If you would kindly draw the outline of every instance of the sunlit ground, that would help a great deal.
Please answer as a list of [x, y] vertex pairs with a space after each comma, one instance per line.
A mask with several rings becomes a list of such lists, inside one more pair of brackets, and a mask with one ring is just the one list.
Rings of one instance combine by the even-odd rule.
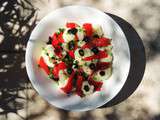
[[[1, 0], [0, 3], [0, 120], [160, 120], [160, 73], [159, 75], [160, 66], [159, 64], [160, 58], [160, 1], [158, 0]], [[144, 76], [142, 81], [140, 85], [133, 95], [123, 102], [113, 107], [93, 110], [92, 111], [75, 113], [77, 112], [69, 112], [61, 110], [51, 106], [40, 97], [35, 91], [32, 87], [29, 81], [26, 73], [24, 60], [26, 44], [30, 34], [32, 30], [38, 22], [40, 20], [47, 14], [57, 8], [62, 7], [66, 5], [70, 5], [72, 4], [80, 4], [87, 5], [98, 8], [103, 11], [111, 13], [121, 17], [130, 23], [137, 31], [141, 37], [145, 46], [147, 59], [147, 64]]]

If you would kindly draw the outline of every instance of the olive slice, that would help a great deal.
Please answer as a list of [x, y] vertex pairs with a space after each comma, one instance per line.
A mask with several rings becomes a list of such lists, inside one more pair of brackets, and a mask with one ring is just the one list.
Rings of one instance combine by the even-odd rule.
[[90, 69], [93, 70], [96, 68], [95, 64], [93, 63], [92, 62], [89, 66]]
[[100, 71], [99, 73], [102, 77], [103, 75], [104, 77], [105, 73], [104, 71]]
[[89, 87], [90, 86], [86, 85], [84, 86], [84, 90], [88, 92], [89, 91]]
[[81, 49], [78, 51], [81, 56], [84, 56], [84, 51]]

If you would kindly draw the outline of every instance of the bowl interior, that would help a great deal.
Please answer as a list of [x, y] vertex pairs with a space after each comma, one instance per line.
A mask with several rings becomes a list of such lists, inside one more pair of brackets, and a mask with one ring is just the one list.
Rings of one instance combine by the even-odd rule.
[[[96, 9], [85, 6], [79, 6], [69, 6], [62, 8], [56, 10], [45, 17], [40, 21], [33, 31], [31, 35], [27, 45], [26, 56], [26, 64], [27, 72], [32, 84], [37, 91], [42, 96], [51, 104], [57, 107], [62, 108], [68, 110], [83, 111], [93, 109], [98, 107], [106, 103], [116, 96], [123, 86], [127, 78], [129, 72], [130, 64], [130, 56], [129, 47], [125, 36], [123, 32], [116, 22], [110, 17], [104, 13]], [[104, 83], [101, 91], [93, 94], [84, 98], [81, 98], [75, 95], [69, 96], [65, 96], [64, 93], [59, 90], [54, 82], [47, 77], [43, 70], [38, 68], [37, 63], [41, 53], [42, 48], [48, 40], [48, 37], [54, 33], [59, 27], [63, 27], [66, 22], [75, 22], [81, 25], [86, 22], [94, 24], [100, 24], [102, 27], [104, 32], [104, 36], [112, 38], [114, 60], [113, 61], [113, 71], [112, 75], [108, 80], [104, 80]]]

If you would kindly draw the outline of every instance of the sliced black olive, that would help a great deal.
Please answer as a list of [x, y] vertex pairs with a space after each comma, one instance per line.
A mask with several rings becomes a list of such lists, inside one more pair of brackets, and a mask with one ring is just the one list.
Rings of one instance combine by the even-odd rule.
[[93, 70], [96, 68], [95, 64], [93, 63], [92, 62], [89, 66], [90, 69]]
[[104, 77], [105, 73], [104, 71], [100, 71], [99, 73], [102, 77], [103, 75]]
[[83, 38], [83, 41], [88, 42], [90, 41], [90, 37], [86, 36]]
[[75, 28], [71, 28], [73, 29], [69, 29], [68, 32], [70, 34], [76, 35], [74, 34], [76, 34], [78, 30]]
[[84, 56], [84, 51], [81, 49], [78, 51], [81, 56]]
[[48, 44], [52, 44], [52, 39], [49, 35], [49, 39], [47, 43]]
[[74, 41], [70, 41], [68, 44], [68, 46], [69, 50], [73, 50], [75, 46], [75, 45]]
[[89, 86], [87, 85], [85, 85], [84, 88], [85, 91], [89, 91]]
[[97, 47], [93, 47], [91, 50], [94, 54], [98, 54], [99, 51]]
[[94, 34], [93, 37], [95, 38], [99, 38], [98, 34]]
[[67, 71], [68, 74], [71, 74], [72, 73], [72, 69], [70, 68], [68, 68]]

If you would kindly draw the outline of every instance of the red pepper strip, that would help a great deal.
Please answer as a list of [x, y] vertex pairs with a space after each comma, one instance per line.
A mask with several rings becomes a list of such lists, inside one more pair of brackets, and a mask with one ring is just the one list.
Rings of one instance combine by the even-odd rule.
[[56, 55], [60, 58], [62, 58], [62, 50], [60, 46], [58, 45], [53, 47], [56, 49], [54, 51]]
[[75, 40], [78, 40], [79, 39], [77, 34], [75, 34]]
[[67, 23], [66, 22], [66, 27], [68, 28], [72, 28], [71, 29], [76, 27], [79, 26], [75, 23], [71, 22]]
[[74, 51], [75, 50], [72, 50], [68, 52], [69, 56], [74, 59], [75, 58]]
[[49, 69], [45, 62], [44, 61], [43, 57], [40, 57], [40, 59], [38, 64], [42, 69], [43, 67], [43, 69], [48, 75], [50, 73]]
[[84, 23], [83, 25], [83, 29], [84, 28], [86, 32], [86, 36], [91, 36], [93, 32], [92, 25], [93, 24], [88, 23]]
[[103, 70], [108, 68], [111, 64], [110, 62], [98, 62], [96, 66], [96, 69], [99, 70]]
[[82, 46], [82, 49], [96, 47], [104, 47], [110, 45], [110, 39], [106, 38], [97, 38], [91, 41], [92, 42], [86, 43], [86, 44]]
[[63, 43], [64, 41], [63, 36], [63, 32], [60, 32], [60, 34], [58, 34], [58, 39], [59, 43]]
[[56, 38], [58, 37], [57, 33], [54, 33], [53, 37], [52, 35], [52, 45], [53, 47], [58, 45], [59, 43], [58, 39]]
[[64, 41], [63, 36], [63, 32], [59, 33], [61, 34], [54, 33], [54, 35], [52, 37], [52, 43], [53, 47], [59, 45], [59, 43], [63, 43]]
[[68, 94], [69, 93], [72, 91], [73, 86], [72, 85], [72, 81], [74, 77], [75, 73], [74, 71], [73, 71], [68, 80], [66, 86], [65, 86], [61, 88], [64, 92]]
[[66, 67], [66, 64], [63, 62], [60, 63], [55, 65], [55, 66], [52, 72], [54, 75], [54, 76], [58, 78], [59, 71], [65, 69], [66, 69], [67, 65]]
[[76, 84], [76, 91], [77, 95], [82, 96], [83, 96], [83, 93], [81, 89], [82, 88], [83, 78], [82, 76], [78, 76]]
[[93, 85], [95, 90], [96, 91], [100, 91], [103, 84], [103, 82], [94, 81], [91, 77], [90, 79], [88, 79], [89, 84]]
[[99, 51], [99, 53], [97, 54], [95, 54], [91, 56], [83, 58], [83, 60], [88, 61], [90, 61], [94, 59], [100, 59], [105, 58], [109, 55], [105, 52], [107, 51]]

